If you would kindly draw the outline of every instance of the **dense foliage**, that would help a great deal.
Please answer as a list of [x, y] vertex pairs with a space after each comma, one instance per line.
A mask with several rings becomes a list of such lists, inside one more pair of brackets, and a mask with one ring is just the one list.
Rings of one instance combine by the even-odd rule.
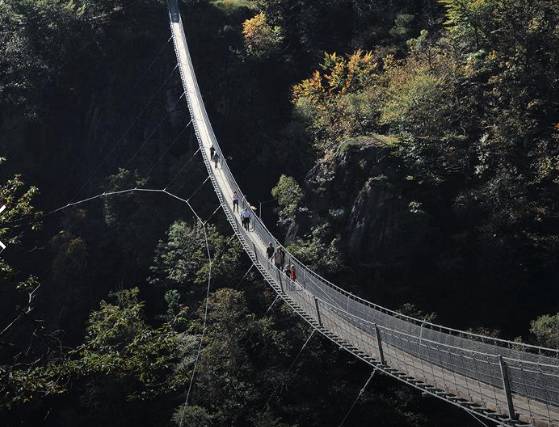
[[[0, 414], [5, 425], [149, 426], [153, 425], [285, 427], [338, 425], [370, 374], [368, 368], [316, 335], [301, 352], [310, 332], [264, 285], [237, 244], [206, 181], [187, 116], [169, 37], [164, 0], [0, 0], [0, 201], [8, 206], [0, 218], [0, 241], [9, 244], [0, 261]], [[254, 204], [261, 201], [262, 216], [300, 259], [346, 288], [405, 313], [459, 327], [555, 347], [559, 346], [559, 257], [559, 4], [553, 0], [320, 0], [184, 0], [181, 5], [194, 62], [207, 107], [231, 167]], [[345, 425], [414, 426], [477, 425], [469, 416], [377, 375], [356, 405]], [[127, 191], [136, 188], [165, 189], [179, 198], [154, 193]], [[204, 228], [180, 198], [186, 199], [207, 223]], [[90, 200], [53, 213], [49, 210], [98, 194]]]

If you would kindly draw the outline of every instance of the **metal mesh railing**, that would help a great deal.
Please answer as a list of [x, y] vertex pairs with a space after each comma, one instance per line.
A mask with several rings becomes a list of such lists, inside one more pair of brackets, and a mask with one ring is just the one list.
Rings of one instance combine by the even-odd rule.
[[[313, 319], [315, 324], [338, 337], [350, 347], [352, 352], [365, 354], [421, 383], [424, 389], [436, 388], [512, 418], [518, 413], [522, 419], [532, 422], [559, 423], [559, 351], [480, 335], [445, 327], [404, 315], [362, 299], [329, 282], [308, 268], [284, 248], [287, 263], [294, 264], [298, 275], [296, 283], [291, 280], [266, 257], [267, 242], [273, 242], [278, 249], [281, 245], [259, 218], [253, 215], [250, 231], [244, 229], [232, 204], [233, 193], [237, 191], [241, 207], [250, 206], [229, 168], [215, 135], [206, 111], [194, 72], [176, 0], [169, 0], [171, 27], [182, 80], [196, 135], [213, 185], [225, 213], [245, 249], [261, 271], [281, 290], [280, 294]], [[212, 166], [208, 151], [212, 145], [221, 159], [217, 167]]]

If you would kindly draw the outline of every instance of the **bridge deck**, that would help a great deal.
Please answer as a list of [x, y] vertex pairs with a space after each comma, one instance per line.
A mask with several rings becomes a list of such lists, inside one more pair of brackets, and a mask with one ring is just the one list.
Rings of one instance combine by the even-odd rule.
[[[277, 242], [258, 218], [253, 221], [254, 229], [249, 232], [241, 228], [239, 216], [233, 212], [232, 197], [235, 189], [241, 198], [241, 208], [246, 201], [227, 165], [211, 126], [195, 76], [178, 7], [176, 0], [168, 0], [172, 35], [186, 98], [205, 163], [216, 193], [227, 217], [246, 252], [272, 288], [305, 320], [324, 335], [357, 357], [399, 380], [469, 411], [502, 424], [559, 426], [559, 364], [557, 359], [512, 348], [489, 344], [481, 340], [477, 341], [470, 336], [458, 336], [400, 318], [337, 288], [314, 273], [288, 254], [289, 261], [297, 265], [299, 277], [295, 284], [266, 259], [266, 247], [269, 241]], [[212, 145], [221, 156], [219, 168], [211, 166], [209, 149]], [[503, 367], [507, 373], [510, 396], [508, 401], [503, 380]], [[512, 404], [518, 420], [510, 419], [510, 405]]]

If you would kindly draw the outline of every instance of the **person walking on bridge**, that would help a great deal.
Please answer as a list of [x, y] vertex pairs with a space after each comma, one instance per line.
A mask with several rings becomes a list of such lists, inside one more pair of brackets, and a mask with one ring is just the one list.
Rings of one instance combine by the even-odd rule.
[[272, 260], [274, 256], [275, 250], [275, 249], [272, 242], [270, 242], [266, 250], [267, 256], [269, 260]]
[[213, 145], [211, 145], [210, 148], [210, 160], [213, 160], [215, 152], [215, 149]]
[[217, 169], [218, 168], [220, 156], [219, 155], [216, 151], [213, 156], [214, 163], [214, 167]]
[[250, 231], [250, 225], [251, 213], [249, 209], [250, 208], [245, 207], [242, 211], [241, 214], [241, 218], [243, 227], [248, 231]]
[[294, 264], [291, 264], [290, 270], [291, 278], [292, 281], [295, 282], [297, 281], [297, 276], [296, 269]]
[[284, 272], [286, 276], [290, 279], [291, 279], [291, 265], [288, 263], [285, 268]]
[[233, 202], [233, 210], [234, 212], [238, 212], [239, 202], [239, 197], [237, 191], [234, 191], [232, 200]]
[[285, 253], [282, 247], [280, 246], [276, 251], [274, 255], [274, 263], [276, 267], [280, 270], [282, 270], [285, 262]]

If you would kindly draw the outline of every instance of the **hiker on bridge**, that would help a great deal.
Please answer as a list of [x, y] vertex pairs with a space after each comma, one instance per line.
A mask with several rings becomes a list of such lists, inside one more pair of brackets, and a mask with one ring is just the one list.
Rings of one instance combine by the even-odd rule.
[[282, 247], [280, 246], [276, 251], [274, 254], [274, 263], [276, 267], [277, 268], [281, 270], [282, 270], [285, 262], [285, 253]]
[[266, 250], [267, 256], [269, 260], [272, 260], [274, 256], [275, 250], [275, 249], [272, 242], [270, 242]]
[[220, 156], [219, 155], [216, 151], [213, 156], [214, 166], [216, 169], [218, 168]]
[[296, 282], [297, 280], [297, 276], [296, 269], [294, 264], [291, 264], [290, 269], [290, 277], [293, 282]]
[[210, 160], [213, 160], [215, 152], [215, 149], [213, 145], [211, 145], [210, 150]]
[[236, 212], [238, 211], [239, 205], [239, 197], [237, 191], [234, 191], [232, 200], [233, 202], [233, 211]]
[[285, 268], [284, 272], [286, 276], [290, 279], [291, 279], [291, 265], [288, 263], [285, 267]]
[[248, 231], [250, 231], [250, 223], [252, 212], [248, 209], [250, 208], [245, 207], [241, 212], [240, 216], [241, 216], [242, 223], [243, 227], [244, 228]]

